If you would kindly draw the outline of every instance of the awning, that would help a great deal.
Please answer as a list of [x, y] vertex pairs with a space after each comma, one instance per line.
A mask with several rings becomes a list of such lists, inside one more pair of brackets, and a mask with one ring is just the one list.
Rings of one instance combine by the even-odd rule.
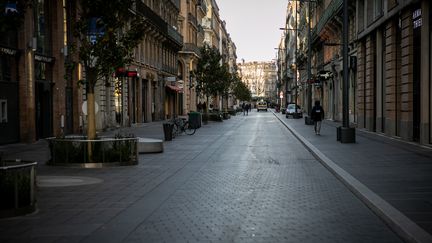
[[171, 85], [167, 84], [166, 87], [170, 90], [178, 93], [182, 93], [183, 91], [180, 87], [173, 85]]

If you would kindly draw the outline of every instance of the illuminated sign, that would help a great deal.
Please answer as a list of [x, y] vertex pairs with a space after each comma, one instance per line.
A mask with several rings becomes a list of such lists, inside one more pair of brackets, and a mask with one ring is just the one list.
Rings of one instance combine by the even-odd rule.
[[417, 9], [413, 11], [413, 16], [412, 14], [413, 22], [413, 27], [414, 29], [418, 28], [422, 26], [422, 16], [421, 18], [422, 13], [421, 9]]

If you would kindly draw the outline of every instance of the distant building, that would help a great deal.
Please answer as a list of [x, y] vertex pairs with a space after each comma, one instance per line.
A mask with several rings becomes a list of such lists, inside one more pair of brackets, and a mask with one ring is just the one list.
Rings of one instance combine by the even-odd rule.
[[275, 62], [247, 62], [243, 63], [238, 63], [239, 73], [242, 78], [243, 82], [248, 86], [252, 94], [252, 98], [261, 98], [276, 103], [277, 97], [277, 89], [276, 85], [277, 81], [277, 68]]

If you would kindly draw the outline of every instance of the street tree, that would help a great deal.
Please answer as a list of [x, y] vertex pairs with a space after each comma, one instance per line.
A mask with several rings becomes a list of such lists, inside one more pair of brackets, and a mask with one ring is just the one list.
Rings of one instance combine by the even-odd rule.
[[216, 48], [205, 45], [205, 46], [201, 48], [201, 56], [197, 64], [196, 76], [198, 85], [197, 86], [198, 92], [206, 96], [207, 98], [207, 104], [208, 102], [208, 97], [212, 96], [216, 96], [219, 94], [223, 95], [229, 88], [231, 84], [231, 80], [228, 67], [227, 65], [221, 63], [222, 57], [219, 52]]
[[95, 99], [94, 95], [96, 83], [101, 79], [105, 79], [113, 74], [116, 69], [124, 67], [130, 63], [133, 59], [132, 54], [134, 49], [144, 37], [144, 29], [145, 25], [144, 18], [140, 16], [131, 9], [137, 0], [79, 0], [79, 8], [78, 19], [74, 25], [75, 36], [77, 39], [73, 49], [77, 51], [80, 63], [83, 65], [85, 73], [85, 80], [81, 81], [85, 86], [87, 101], [87, 122], [88, 120], [87, 133], [88, 139], [93, 139], [96, 137], [95, 116]]
[[250, 101], [252, 97], [251, 91], [250, 90], [247, 86], [241, 79], [237, 74], [234, 74], [234, 81], [235, 79], [233, 86], [233, 95], [238, 99], [242, 101]]

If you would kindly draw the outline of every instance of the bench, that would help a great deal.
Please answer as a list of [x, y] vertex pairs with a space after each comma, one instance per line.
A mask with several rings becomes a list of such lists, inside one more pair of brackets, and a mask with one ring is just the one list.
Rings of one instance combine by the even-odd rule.
[[150, 138], [139, 138], [138, 143], [138, 153], [158, 153], [163, 152], [163, 140]]

